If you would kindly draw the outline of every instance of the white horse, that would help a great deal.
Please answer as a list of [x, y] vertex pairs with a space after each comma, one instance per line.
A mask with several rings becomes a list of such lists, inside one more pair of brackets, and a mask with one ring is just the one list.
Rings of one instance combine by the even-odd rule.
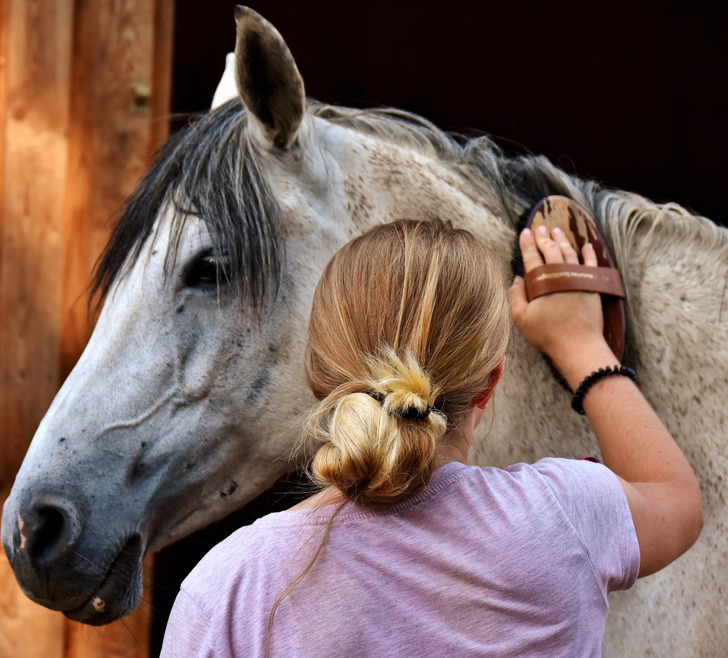
[[[89, 624], [105, 624], [133, 610], [141, 595], [141, 558], [244, 505], [294, 466], [287, 457], [298, 432], [297, 422], [312, 401], [302, 375], [302, 356], [311, 295], [324, 264], [341, 244], [374, 224], [395, 218], [439, 215], [473, 232], [500, 258], [506, 280], [519, 218], [542, 196], [564, 193], [589, 208], [607, 239], [625, 280], [629, 327], [625, 361], [637, 370], [640, 386], [677, 439], [695, 469], [704, 491], [705, 528], [696, 546], [675, 564], [611, 599], [605, 655], [725, 656], [728, 638], [725, 574], [728, 567], [726, 484], [725, 397], [728, 362], [728, 232], [673, 205], [658, 206], [637, 195], [601, 189], [597, 184], [572, 178], [539, 157], [508, 159], [486, 137], [460, 145], [420, 117], [392, 110], [358, 111], [305, 101], [303, 81], [280, 34], [253, 11], [239, 9], [235, 68], [239, 98], [226, 102], [171, 140], [130, 201], [101, 261], [94, 284], [106, 303], [88, 347], [56, 398], [36, 434], [3, 512], [3, 545], [23, 590], [36, 601]], [[504, 465], [551, 455], [577, 457], [596, 453], [596, 443], [585, 420], [570, 410], [570, 401], [538, 354], [515, 337], [508, 371], [495, 397], [490, 431], [475, 438], [471, 462], [483, 465]]]

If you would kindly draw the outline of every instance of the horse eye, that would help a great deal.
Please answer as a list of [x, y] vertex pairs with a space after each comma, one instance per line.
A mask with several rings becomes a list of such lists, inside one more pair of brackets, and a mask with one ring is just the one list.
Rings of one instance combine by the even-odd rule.
[[226, 280], [224, 269], [224, 264], [210, 251], [199, 254], [189, 265], [184, 274], [184, 282], [187, 287], [196, 288], [206, 291], [218, 290], [218, 283], [222, 286]]

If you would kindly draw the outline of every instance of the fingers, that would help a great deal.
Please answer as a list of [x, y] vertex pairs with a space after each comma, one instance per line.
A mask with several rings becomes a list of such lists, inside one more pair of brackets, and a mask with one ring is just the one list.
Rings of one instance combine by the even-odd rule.
[[509, 290], [512, 318], [517, 326], [521, 326], [525, 315], [528, 304], [524, 280], [521, 276], [516, 276]]
[[564, 232], [560, 228], [556, 227], [551, 232], [553, 241], [557, 244], [560, 249], [563, 262], [570, 264], [579, 264], [579, 258], [577, 253], [569, 241]]
[[[543, 257], [544, 262], [548, 264], [565, 262], [561, 247], [549, 234], [547, 227], [542, 225], [537, 227], [534, 234], [536, 245]], [[563, 232], [559, 231], [564, 240]], [[552, 233], [556, 234], [556, 228]]]
[[524, 267], [524, 271], [528, 272], [544, 263], [536, 245], [533, 234], [530, 229], [524, 229], [519, 238], [519, 244], [522, 254], [522, 259]]
[[584, 262], [584, 265], [591, 267], [597, 267], [598, 265], [597, 255], [593, 246], [591, 243], [587, 243], [583, 246], [582, 253], [583, 258]]
[[[579, 264], [579, 255], [570, 242], [562, 229], [554, 227], [550, 234], [545, 226], [538, 226], [535, 231], [524, 229], [519, 238], [519, 245], [521, 249], [524, 268], [527, 272], [545, 263], [549, 264], [558, 263]], [[585, 265], [595, 267], [597, 266], [596, 254], [591, 244], [587, 243], [582, 250], [583, 261]]]

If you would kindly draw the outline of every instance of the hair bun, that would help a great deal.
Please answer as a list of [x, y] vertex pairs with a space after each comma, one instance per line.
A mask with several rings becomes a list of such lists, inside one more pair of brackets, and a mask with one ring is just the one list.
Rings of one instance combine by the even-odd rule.
[[384, 346], [380, 358], [368, 360], [372, 377], [372, 386], [375, 393], [374, 398], [379, 400], [387, 413], [407, 421], [424, 422], [433, 410], [436, 393], [430, 379], [409, 351], [402, 361], [390, 346]]
[[437, 394], [426, 374], [409, 352], [402, 360], [390, 347], [381, 349], [380, 355], [369, 360], [370, 379], [366, 393], [360, 390], [339, 396], [316, 426], [315, 435], [320, 445], [311, 465], [313, 479], [323, 486], [335, 486], [348, 498], [369, 506], [390, 505], [409, 498], [428, 484], [434, 466], [438, 443], [448, 427], [444, 415], [431, 407]]

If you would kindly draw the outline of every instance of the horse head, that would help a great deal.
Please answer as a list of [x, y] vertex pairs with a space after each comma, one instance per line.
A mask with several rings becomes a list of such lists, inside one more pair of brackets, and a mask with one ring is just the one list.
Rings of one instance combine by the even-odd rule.
[[314, 185], [323, 186], [321, 161], [313, 163], [305, 151], [312, 138], [310, 125], [302, 125], [305, 107], [303, 82], [285, 44], [276, 31], [251, 11], [239, 10], [238, 71], [241, 98], [206, 117], [182, 137], [172, 138], [158, 161], [130, 200], [100, 263], [95, 284], [105, 303], [89, 345], [40, 424], [3, 512], [3, 544], [22, 590], [33, 600], [77, 620], [95, 624], [108, 623], [134, 609], [141, 597], [141, 562], [144, 555], [241, 506], [292, 467], [286, 457], [297, 431], [293, 421], [309, 402], [299, 367], [310, 292], [340, 229], [332, 225], [328, 236], [312, 231], [315, 203], [294, 205], [272, 186], [262, 169], [274, 167], [282, 186], [294, 170]]

